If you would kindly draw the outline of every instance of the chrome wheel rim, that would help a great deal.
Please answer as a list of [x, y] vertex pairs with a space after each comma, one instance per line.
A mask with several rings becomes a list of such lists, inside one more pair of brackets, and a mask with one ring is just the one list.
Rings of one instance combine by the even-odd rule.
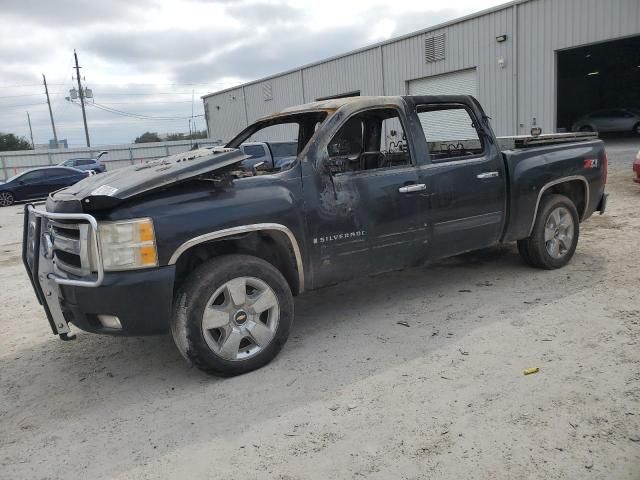
[[7, 192], [4, 192], [0, 193], [0, 206], [9, 206], [13, 204], [13, 198], [11, 194]]
[[278, 325], [280, 314], [278, 300], [274, 291], [265, 281], [252, 277], [237, 277], [225, 283], [216, 290], [207, 301], [202, 319], [202, 330], [205, 341], [213, 353], [226, 360], [233, 361], [245, 360], [256, 355], [265, 349], [273, 340]]
[[574, 223], [572, 215], [567, 208], [560, 206], [551, 211], [545, 224], [545, 230], [544, 237], [546, 250], [552, 258], [557, 259], [564, 257], [571, 248], [574, 236]]

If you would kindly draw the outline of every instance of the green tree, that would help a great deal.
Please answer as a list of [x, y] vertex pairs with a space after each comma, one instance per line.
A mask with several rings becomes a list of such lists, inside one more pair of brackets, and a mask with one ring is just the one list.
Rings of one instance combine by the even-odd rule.
[[207, 137], [207, 131], [205, 130], [201, 130], [203, 131], [196, 131], [192, 133], [191, 138], [194, 139], [206, 139]]
[[203, 139], [207, 138], [207, 133], [206, 129], [201, 131], [195, 131], [190, 135], [187, 133], [175, 133], [167, 134], [167, 140], [170, 141], [188, 140], [193, 139]]
[[186, 138], [185, 134], [181, 133], [173, 133], [167, 135], [167, 141], [176, 141], [183, 140]]
[[31, 144], [23, 137], [19, 137], [11, 133], [7, 134], [0, 132], [0, 151], [32, 150]]
[[156, 132], [145, 132], [134, 140], [134, 143], [141, 143], [160, 142], [161, 140]]

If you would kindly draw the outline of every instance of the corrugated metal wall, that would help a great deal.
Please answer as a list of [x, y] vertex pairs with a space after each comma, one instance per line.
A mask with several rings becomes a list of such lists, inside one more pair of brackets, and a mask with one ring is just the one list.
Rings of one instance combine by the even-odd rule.
[[213, 145], [217, 143], [212, 140], [208, 139], [200, 139], [192, 141], [173, 141], [138, 144], [104, 146], [99, 148], [83, 148], [6, 152], [0, 152], [0, 175], [5, 180], [29, 168], [44, 166], [56, 165], [70, 158], [81, 158], [94, 157], [102, 151], [109, 151], [101, 159], [105, 164], [108, 170], [188, 151], [196, 143], [200, 146]]
[[357, 91], [362, 95], [382, 95], [381, 59], [379, 47], [368, 50], [306, 68], [303, 70], [305, 102], [314, 101], [319, 98]]
[[244, 88], [240, 87], [208, 98], [205, 103], [205, 108], [208, 113], [208, 129], [209, 137], [215, 140], [220, 140], [225, 142], [231, 139], [234, 135], [238, 133], [247, 125], [244, 92]]
[[640, 34], [640, 0], [534, 0], [518, 6], [518, 87], [519, 133], [526, 133], [530, 129], [532, 118], [536, 117], [538, 123], [546, 131], [552, 131], [555, 127], [556, 94], [555, 51], [618, 38]]
[[[385, 88], [387, 94], [408, 94], [408, 81], [425, 77], [474, 68], [478, 76], [478, 97], [485, 109], [492, 118], [494, 127], [499, 134], [510, 134], [514, 125], [512, 104], [513, 94], [512, 86], [513, 66], [510, 60], [510, 42], [496, 43], [496, 36], [505, 34], [512, 39], [512, 9], [505, 9], [485, 16], [473, 18], [447, 27], [388, 44], [383, 46]], [[427, 64], [424, 59], [424, 48], [425, 38], [443, 33], [446, 35], [446, 59]], [[505, 69], [499, 66], [497, 60], [501, 57], [505, 59]]]
[[[240, 101], [229, 102], [228, 98], [243, 87], [204, 98], [205, 104], [209, 104], [211, 137], [227, 140], [249, 122], [288, 106], [328, 96], [357, 91], [364, 95], [391, 95], [408, 93], [408, 82], [414, 79], [472, 68], [476, 69], [478, 77], [478, 98], [492, 119], [494, 128], [500, 136], [529, 132], [533, 117], [546, 133], [555, 130], [555, 50], [640, 34], [640, 0], [530, 0], [514, 4], [510, 4], [490, 12], [441, 27], [318, 63], [266, 80], [271, 86], [274, 98], [266, 102], [262, 96], [262, 80], [245, 85], [247, 113]], [[425, 62], [424, 38], [441, 33], [446, 34], [446, 58], [432, 63]], [[496, 42], [498, 35], [507, 35], [507, 42]], [[217, 116], [214, 105], [221, 106]], [[503, 67], [498, 63], [501, 58], [505, 61]]]

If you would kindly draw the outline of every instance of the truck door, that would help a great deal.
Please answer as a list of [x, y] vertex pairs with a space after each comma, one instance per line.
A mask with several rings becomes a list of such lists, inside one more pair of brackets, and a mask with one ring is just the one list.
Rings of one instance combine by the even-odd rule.
[[427, 143], [420, 168], [420, 182], [425, 184], [430, 197], [428, 216], [430, 248], [430, 256], [437, 258], [453, 255], [467, 251], [486, 247], [496, 243], [501, 236], [506, 207], [506, 184], [504, 164], [501, 153], [493, 140], [493, 134], [482, 126], [479, 114], [463, 103], [435, 103], [421, 104], [417, 103], [414, 107]]
[[329, 138], [325, 148], [319, 154], [320, 158], [313, 183], [303, 178], [306, 204], [314, 207], [307, 212], [307, 224], [311, 239], [310, 247], [313, 259], [315, 286], [338, 282], [358, 275], [397, 269], [415, 262], [425, 255], [423, 244], [426, 232], [424, 217], [427, 205], [425, 197], [421, 196], [427, 186], [419, 184], [416, 167], [403, 132], [403, 120], [400, 110], [391, 107], [369, 109], [355, 113], [346, 119]]

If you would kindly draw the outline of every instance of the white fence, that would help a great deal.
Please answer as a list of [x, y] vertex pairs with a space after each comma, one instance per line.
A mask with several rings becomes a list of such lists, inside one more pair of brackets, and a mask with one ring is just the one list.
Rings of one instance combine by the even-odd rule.
[[44, 166], [56, 165], [70, 158], [94, 158], [102, 151], [109, 152], [100, 158], [105, 163], [107, 171], [113, 169], [162, 157], [190, 150], [196, 144], [200, 146], [217, 145], [218, 143], [209, 139], [198, 139], [193, 141], [185, 140], [123, 145], [104, 146], [91, 148], [53, 149], [41, 150], [31, 150], [7, 152], [0, 152], [0, 168], [2, 172], [2, 179], [5, 180], [29, 168]]

